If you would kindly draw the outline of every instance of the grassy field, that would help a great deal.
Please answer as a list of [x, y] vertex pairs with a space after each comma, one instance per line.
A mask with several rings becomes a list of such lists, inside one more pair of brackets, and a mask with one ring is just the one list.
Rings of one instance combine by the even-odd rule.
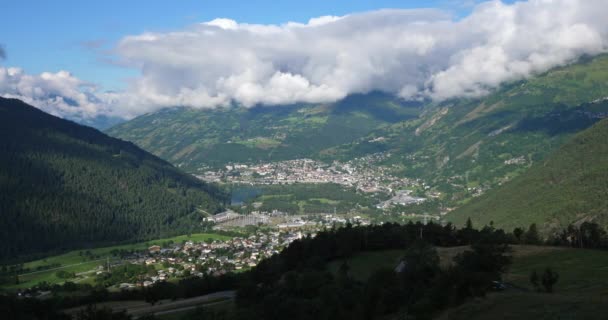
[[[365, 252], [358, 254], [347, 260], [349, 268], [349, 273], [356, 279], [362, 281], [366, 281], [373, 272], [380, 269], [395, 269], [404, 253], [404, 250], [387, 250], [385, 251], [377, 251]], [[341, 259], [337, 261], [332, 261], [328, 267], [331, 272], [335, 274], [339, 269], [343, 262]]]
[[539, 274], [543, 272], [546, 267], [550, 267], [559, 273], [560, 277], [559, 281], [556, 286], [556, 292], [561, 293], [572, 293], [577, 294], [581, 292], [588, 294], [592, 294], [608, 296], [608, 251], [564, 248], [555, 248], [531, 247], [541, 249], [531, 252], [523, 251], [527, 247], [521, 246], [515, 249], [516, 256], [508, 274], [506, 276], [505, 280], [521, 286], [529, 286], [529, 277], [532, 271], [536, 270]]
[[449, 310], [436, 319], [441, 320], [472, 320], [495, 319], [511, 320], [532, 319], [558, 319], [562, 320], [571, 319], [606, 319], [608, 308], [606, 297], [595, 297], [585, 293], [580, 295], [572, 294], [549, 294], [530, 292], [526, 293], [520, 292], [503, 292], [491, 294], [484, 298], [474, 300], [454, 309]]
[[[347, 260], [349, 267], [349, 271], [355, 279], [362, 281], [366, 281], [373, 272], [382, 269], [394, 269], [399, 263], [405, 252], [405, 250], [385, 250], [381, 251], [362, 252]], [[442, 266], [446, 266], [450, 264], [453, 258], [459, 253], [467, 249], [468, 247], [461, 246], [463, 247], [441, 248], [437, 248], [438, 254], [441, 260], [440, 262]], [[338, 261], [332, 261], [328, 266], [329, 270], [333, 273], [337, 272], [344, 261], [340, 260]]]
[[[77, 273], [81, 273], [90, 271], [105, 263], [107, 259], [112, 257], [111, 252], [115, 250], [143, 250], [152, 245], [160, 245], [166, 242], [172, 241], [175, 243], [180, 243], [188, 240], [197, 242], [210, 240], [227, 240], [232, 237], [222, 235], [207, 233], [198, 233], [200, 234], [185, 235], [148, 241], [138, 243], [105, 247], [83, 250], [75, 250], [59, 255], [24, 263], [24, 268], [28, 268], [33, 271], [24, 273], [19, 276], [20, 283], [3, 287], [7, 289], [27, 288], [36, 285], [37, 283], [45, 281], [52, 284], [65, 282], [65, 280], [57, 277], [56, 272], [60, 270]], [[48, 270], [35, 271], [37, 267], [58, 265]], [[84, 251], [90, 251], [90, 256], [83, 255]], [[82, 277], [77, 281], [83, 281], [88, 277]]]
[[[477, 299], [443, 314], [440, 319], [574, 319], [605, 319], [608, 312], [608, 251], [564, 248], [525, 246], [514, 246], [514, 257], [513, 264], [505, 277], [505, 281], [530, 290], [529, 292], [508, 290], [503, 292], [493, 293], [482, 299]], [[530, 273], [534, 270], [541, 274], [547, 266], [559, 273], [559, 280], [555, 287], [555, 293], [549, 294], [534, 292], [529, 282]]]
[[[505, 282], [513, 284], [522, 289], [509, 289], [503, 292], [491, 293], [486, 298], [476, 299], [442, 314], [438, 319], [444, 320], [461, 319], [599, 319], [605, 319], [608, 312], [608, 251], [536, 246], [512, 246], [513, 263], [504, 277]], [[403, 249], [386, 251], [366, 252], [360, 253], [348, 260], [351, 274], [358, 280], [365, 281], [376, 270], [395, 267], [404, 253]], [[535, 292], [529, 282], [530, 273], [535, 270], [540, 274], [549, 266], [559, 274], [559, 280], [554, 289], [553, 294]], [[467, 249], [467, 247], [456, 247], [452, 248], [437, 248], [443, 266], [447, 266], [457, 254]], [[343, 261], [333, 261], [328, 266], [330, 271], [336, 272]]]

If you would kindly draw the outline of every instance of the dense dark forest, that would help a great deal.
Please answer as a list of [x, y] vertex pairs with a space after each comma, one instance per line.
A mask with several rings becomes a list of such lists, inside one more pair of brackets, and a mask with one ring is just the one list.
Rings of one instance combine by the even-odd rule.
[[138, 148], [133, 144], [109, 137], [94, 129], [76, 124], [47, 114], [18, 100], [0, 98], [0, 260], [7, 260], [28, 254], [125, 241], [137, 240], [193, 231], [203, 214], [217, 212], [228, 198], [225, 192], [181, 172], [168, 163]]

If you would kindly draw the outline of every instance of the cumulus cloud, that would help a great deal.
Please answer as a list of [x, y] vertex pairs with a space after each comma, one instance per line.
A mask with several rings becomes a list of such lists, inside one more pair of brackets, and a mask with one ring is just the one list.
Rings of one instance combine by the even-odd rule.
[[212, 107], [234, 101], [245, 106], [283, 104], [298, 102], [331, 102], [351, 94], [380, 90], [395, 93], [407, 99], [428, 98], [441, 100], [454, 97], [482, 95], [504, 82], [523, 78], [572, 61], [583, 54], [603, 53], [608, 47], [608, 20], [602, 15], [608, 8], [605, 0], [531, 0], [510, 4], [494, 1], [478, 4], [469, 16], [455, 21], [447, 13], [435, 10], [383, 10], [337, 17], [330, 16], [311, 19], [307, 24], [287, 23], [283, 25], [244, 24], [228, 19], [217, 19], [179, 31], [163, 33], [147, 33], [123, 38], [115, 49], [125, 64], [139, 68], [142, 74], [127, 91], [130, 98], [124, 106], [130, 113], [171, 105], [183, 105], [195, 107]]
[[29, 75], [19, 68], [8, 68], [0, 67], [0, 95], [7, 98], [16, 98], [24, 101], [54, 115], [79, 120], [88, 119], [103, 114], [111, 114], [110, 106], [103, 101], [104, 93], [98, 93], [96, 87], [77, 78], [66, 71], [60, 71], [55, 73], [45, 72], [38, 75]]
[[[95, 89], [68, 76], [63, 77], [71, 88], [50, 86], [51, 80], [43, 80], [41, 76], [26, 78], [43, 83], [40, 89], [53, 88], [55, 95], [39, 94], [47, 99], [57, 99], [59, 90], [72, 95], [71, 99], [86, 106], [93, 105], [103, 111], [128, 117], [170, 106], [185, 106], [208, 108], [235, 103], [246, 106], [288, 104], [298, 102], [332, 102], [351, 94], [378, 90], [396, 94], [406, 99], [428, 98], [437, 100], [484, 95], [504, 82], [521, 79], [573, 61], [582, 55], [606, 52], [608, 48], [608, 20], [605, 16], [608, 6], [605, 0], [531, 0], [510, 4], [492, 0], [475, 5], [470, 15], [459, 20], [441, 10], [381, 10], [341, 16], [316, 17], [305, 23], [290, 22], [280, 25], [247, 24], [224, 18], [220, 18], [171, 32], [151, 32], [123, 37], [114, 47], [116, 63], [140, 70], [140, 75], [131, 81], [124, 92], [95, 94]], [[91, 94], [79, 96], [74, 87], [83, 88]], [[60, 108], [70, 110], [69, 104]], [[63, 78], [58, 73], [53, 79]], [[4, 80], [0, 77], [0, 89]]]

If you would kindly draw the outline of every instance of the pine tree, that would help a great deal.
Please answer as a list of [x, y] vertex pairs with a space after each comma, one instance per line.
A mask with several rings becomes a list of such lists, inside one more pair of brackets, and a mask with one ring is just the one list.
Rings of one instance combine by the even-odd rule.
[[524, 234], [524, 230], [521, 228], [518, 227], [513, 230], [513, 234], [518, 243], [521, 243], [523, 234]]
[[473, 225], [471, 220], [470, 217], [469, 217], [466, 222], [466, 226], [465, 229], [470, 230], [474, 229], [473, 228]]

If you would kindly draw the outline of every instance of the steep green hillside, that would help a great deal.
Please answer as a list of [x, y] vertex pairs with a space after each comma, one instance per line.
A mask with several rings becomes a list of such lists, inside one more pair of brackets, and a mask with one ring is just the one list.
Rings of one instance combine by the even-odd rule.
[[230, 162], [250, 162], [283, 160], [307, 157], [313, 157], [324, 149], [347, 143], [367, 135], [372, 131], [396, 122], [417, 117], [421, 110], [419, 103], [407, 103], [396, 98], [382, 93], [372, 93], [365, 95], [355, 95], [333, 104], [304, 105], [246, 108], [233, 107], [214, 110], [198, 110], [187, 108], [175, 108], [139, 117], [133, 120], [110, 129], [109, 134], [130, 141], [188, 171], [194, 171], [205, 166], [220, 167]]
[[576, 136], [560, 148], [545, 161], [537, 163], [525, 173], [502, 186], [491, 191], [450, 214], [449, 218], [461, 224], [469, 217], [478, 224], [486, 224], [493, 220], [497, 227], [509, 229], [517, 226], [525, 227], [535, 222], [547, 232], [574, 222], [593, 221], [604, 226], [608, 225], [608, 119], [605, 119]]
[[[603, 117], [608, 116], [608, 101], [602, 99], [608, 97], [608, 55], [584, 59], [575, 64], [556, 69], [528, 80], [510, 84], [485, 97], [478, 99], [449, 101], [427, 106], [421, 117], [408, 121], [400, 122], [389, 127], [375, 131], [372, 135], [335, 149], [332, 154], [336, 157], [351, 158], [365, 153], [372, 149], [390, 150], [393, 155], [385, 164], [390, 165], [403, 175], [422, 178], [432, 187], [444, 194], [451, 206], [461, 205], [473, 196], [506, 181], [523, 172], [533, 164], [540, 161], [570, 138], [573, 134], [589, 127]], [[374, 137], [383, 137], [381, 141], [370, 139]]]
[[225, 196], [222, 192], [179, 171], [169, 164], [127, 142], [109, 137], [94, 129], [63, 120], [47, 114], [18, 100], [0, 98], [0, 259], [14, 258], [25, 254], [154, 237], [190, 231], [200, 219], [202, 212], [214, 212], [219, 210]]

